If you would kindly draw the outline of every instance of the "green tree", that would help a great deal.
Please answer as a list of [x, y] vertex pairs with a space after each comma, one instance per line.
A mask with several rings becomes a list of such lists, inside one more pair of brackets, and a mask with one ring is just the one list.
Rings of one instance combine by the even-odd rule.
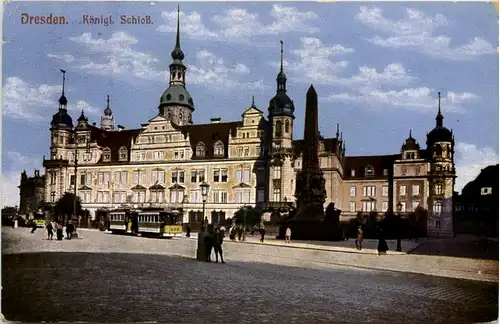
[[243, 225], [245, 218], [245, 212], [246, 214], [246, 226], [249, 227], [253, 227], [254, 225], [258, 225], [260, 224], [262, 215], [262, 211], [257, 208], [256, 208], [249, 206], [244, 206], [234, 213], [234, 217], [233, 218], [238, 225]]
[[[64, 221], [73, 215], [74, 201], [75, 195], [72, 193], [65, 193], [56, 203], [54, 209], [56, 215], [64, 217]], [[82, 209], [80, 197], [76, 196], [76, 215], [80, 214]]]

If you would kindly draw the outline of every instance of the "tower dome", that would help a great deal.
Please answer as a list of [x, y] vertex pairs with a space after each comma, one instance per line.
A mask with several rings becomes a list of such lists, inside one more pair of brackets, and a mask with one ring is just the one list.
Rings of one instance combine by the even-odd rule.
[[276, 116], [288, 116], [294, 118], [294, 110], [295, 110], [293, 101], [289, 97], [286, 92], [286, 83], [287, 79], [285, 74], [283, 70], [283, 41], [280, 41], [281, 45], [281, 58], [280, 71], [277, 77], [277, 89], [276, 94], [270, 101], [268, 110], [269, 114], [269, 118]]
[[435, 128], [430, 131], [427, 135], [427, 145], [430, 146], [437, 142], [453, 142], [453, 134], [448, 128], [444, 127], [443, 122], [444, 118], [441, 112], [440, 106], [441, 96], [439, 91], [438, 96], [438, 113], [436, 117], [436, 124]]

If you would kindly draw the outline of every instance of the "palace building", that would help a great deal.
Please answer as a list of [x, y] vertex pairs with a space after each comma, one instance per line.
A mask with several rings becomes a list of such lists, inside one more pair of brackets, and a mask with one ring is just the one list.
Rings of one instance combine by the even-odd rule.
[[[184, 223], [198, 224], [203, 221], [200, 184], [206, 181], [210, 186], [206, 207], [208, 222], [219, 222], [230, 217], [243, 206], [258, 206], [267, 211], [284, 211], [294, 207], [296, 175], [301, 169], [303, 141], [294, 139], [293, 130], [296, 108], [287, 91], [287, 80], [282, 64], [278, 74], [276, 92], [270, 100], [267, 115], [255, 105], [253, 99], [250, 106], [242, 111], [241, 120], [226, 123], [214, 117], [209, 124], [193, 124], [192, 118], [196, 105], [187, 88], [184, 55], [180, 45], [179, 21], [178, 20], [175, 46], [172, 52], [168, 87], [161, 96], [157, 115], [136, 129], [127, 129], [115, 124], [109, 98], [99, 127], [90, 124], [83, 111], [75, 126], [67, 108], [67, 99], [64, 92], [64, 78], [58, 112], [52, 117], [50, 156], [44, 160], [45, 174], [45, 201], [55, 201], [66, 192], [73, 192], [75, 185], [83, 206], [93, 217], [117, 207], [168, 207], [178, 209], [183, 215]], [[389, 211], [408, 213], [420, 206], [429, 211], [428, 235], [453, 235], [453, 205], [452, 201], [455, 178], [453, 133], [444, 126], [439, 104], [435, 127], [427, 134], [426, 148], [422, 149], [411, 134], [393, 155], [367, 156], [346, 156], [346, 147], [338, 126], [335, 138], [319, 138], [319, 161], [325, 182], [326, 196], [325, 207], [332, 203], [342, 211], [341, 219], [353, 218], [358, 212]]]

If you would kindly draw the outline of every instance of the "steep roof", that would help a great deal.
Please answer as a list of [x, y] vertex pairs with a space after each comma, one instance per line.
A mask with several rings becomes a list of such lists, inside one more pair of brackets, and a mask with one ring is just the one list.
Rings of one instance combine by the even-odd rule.
[[[392, 155], [386, 155], [364, 156], [346, 156], [345, 161], [345, 170], [344, 177], [347, 179], [361, 179], [369, 177], [370, 179], [374, 179], [387, 178], [388, 174], [392, 172], [392, 166], [394, 161], [401, 158], [401, 154], [394, 154]], [[365, 168], [368, 166], [372, 166], [374, 169], [374, 176], [369, 176], [365, 175]], [[356, 170], [353, 177], [350, 170]], [[388, 170], [387, 175], [384, 175], [384, 169]]]
[[[191, 159], [221, 159], [228, 158], [228, 145], [230, 136], [236, 136], [237, 128], [244, 124], [240, 121], [238, 122], [216, 123], [207, 124], [187, 125], [178, 127], [186, 137], [188, 133], [189, 135], [191, 147], [194, 153]], [[224, 145], [224, 156], [219, 157], [214, 155], [214, 144], [220, 140]], [[204, 157], [196, 156], [196, 146], [201, 142], [204, 144], [206, 149], [206, 153]]]
[[137, 137], [141, 131], [141, 129], [121, 130], [113, 131], [109, 131], [103, 130], [94, 126], [89, 126], [91, 135], [91, 140], [96, 141], [99, 146], [103, 148], [108, 147], [111, 152], [111, 162], [104, 162], [101, 158], [97, 163], [115, 163], [119, 161], [119, 149], [123, 146], [127, 148], [128, 156], [128, 160], [130, 160], [130, 155], [131, 141]]
[[[336, 138], [322, 138], [321, 140], [320, 138], [320, 143], [323, 143], [325, 152], [336, 153], [337, 151], [337, 147], [338, 139]], [[302, 140], [294, 140], [292, 143], [293, 149], [296, 156], [300, 155], [303, 149], [304, 141], [304, 140], [300, 139]]]

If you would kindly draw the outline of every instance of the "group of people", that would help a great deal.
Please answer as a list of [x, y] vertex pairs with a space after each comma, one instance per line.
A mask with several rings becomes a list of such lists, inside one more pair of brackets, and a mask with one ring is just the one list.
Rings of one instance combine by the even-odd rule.
[[[49, 240], [53, 240], [54, 232], [55, 229], [57, 241], [58, 240], [62, 240], [63, 238], [63, 223], [60, 221], [55, 220], [57, 221], [52, 221], [48, 222], [46, 226], [47, 234], [47, 239]], [[75, 227], [72, 223], [71, 221], [67, 223], [66, 228], [66, 238], [70, 240], [71, 240], [72, 236], [75, 231]]]
[[[223, 256], [222, 246], [225, 235], [225, 230], [224, 225], [220, 227], [214, 227], [212, 231], [209, 231], [207, 237], [206, 235], [204, 239], [205, 249], [205, 256], [207, 262], [212, 262], [211, 259], [212, 249], [215, 253], [216, 261], [214, 262], [218, 263], [220, 255], [221, 263], [225, 263]], [[201, 229], [204, 230], [204, 228]]]
[[[235, 242], [237, 237], [238, 241], [242, 241], [244, 230], [243, 226], [241, 225], [232, 225], [229, 229], [229, 237], [231, 241]], [[254, 227], [251, 232], [252, 236], [257, 231], [259, 232], [260, 236], [260, 242], [264, 242], [264, 240], [266, 232], [264, 227], [262, 226], [259, 227], [255, 226]]]
[[[382, 255], [387, 254], [388, 249], [389, 250], [387, 242], [386, 242], [384, 233], [382, 229], [380, 227], [378, 236], [379, 236], [377, 247], [378, 255]], [[363, 236], [363, 231], [361, 226], [358, 226], [356, 238], [355, 242], [357, 250], [361, 250], [362, 248]]]

